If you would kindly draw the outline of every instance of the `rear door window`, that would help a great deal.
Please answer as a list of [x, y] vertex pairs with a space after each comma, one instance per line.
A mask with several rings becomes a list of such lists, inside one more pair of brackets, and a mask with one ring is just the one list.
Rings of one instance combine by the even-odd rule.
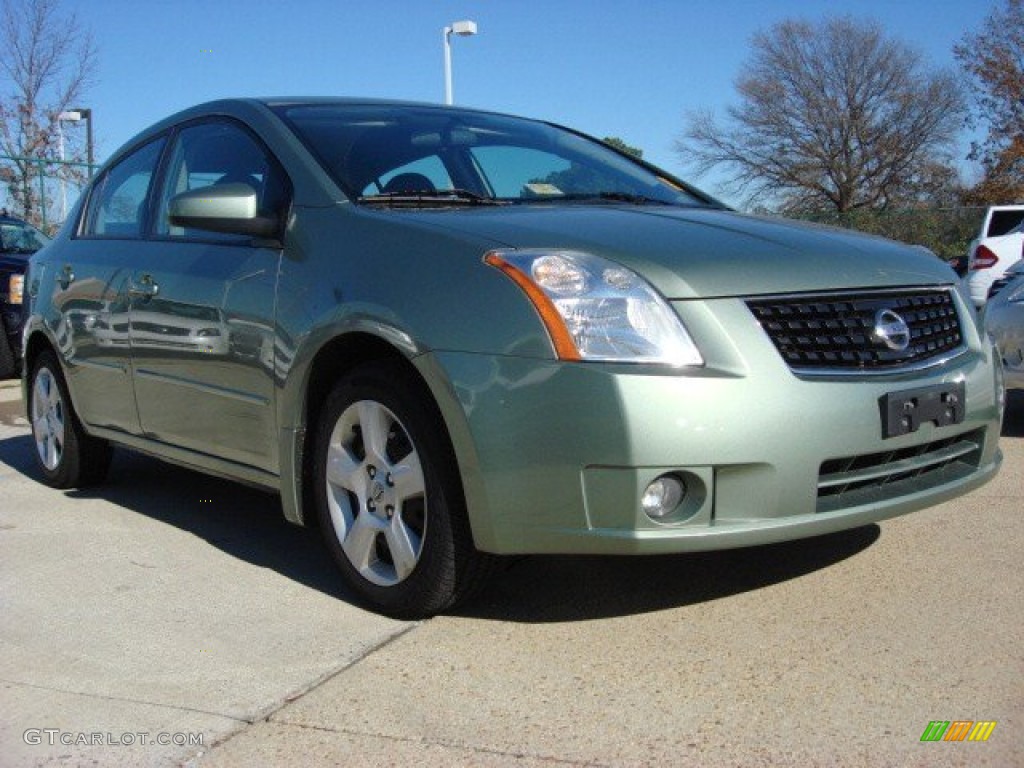
[[88, 207], [82, 235], [109, 238], [136, 238], [142, 236], [145, 226], [148, 198], [165, 139], [161, 138], [149, 143], [134, 152], [109, 169], [93, 190]]

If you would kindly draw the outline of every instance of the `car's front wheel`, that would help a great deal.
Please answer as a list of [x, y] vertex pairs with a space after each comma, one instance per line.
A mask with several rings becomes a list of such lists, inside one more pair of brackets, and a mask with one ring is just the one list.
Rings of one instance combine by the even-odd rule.
[[0, 317], [0, 380], [10, 378], [17, 374], [17, 366], [14, 352], [9, 342], [4, 321]]
[[28, 405], [37, 462], [42, 472], [44, 482], [52, 487], [64, 489], [89, 486], [102, 482], [106, 475], [111, 461], [112, 449], [106, 441], [90, 437], [84, 430], [73, 408], [66, 383], [56, 358], [50, 351], [40, 354], [33, 367], [29, 382]]
[[454, 456], [433, 403], [416, 387], [406, 383], [409, 374], [392, 363], [377, 363], [360, 368], [339, 382], [326, 401], [317, 433], [314, 476], [318, 521], [328, 549], [349, 586], [368, 607], [395, 618], [412, 619], [429, 616], [446, 609], [471, 592], [485, 579], [491, 558], [474, 550]]

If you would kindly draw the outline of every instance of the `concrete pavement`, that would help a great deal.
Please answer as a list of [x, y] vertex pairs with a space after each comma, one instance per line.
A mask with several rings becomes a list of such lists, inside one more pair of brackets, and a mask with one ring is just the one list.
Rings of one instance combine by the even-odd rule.
[[[36, 482], [16, 388], [3, 382], [0, 395], [0, 765], [192, 765], [196, 766], [393, 765], [1024, 765], [1024, 574], [1019, 563], [1024, 529], [1024, 394], [1014, 392], [1003, 444], [1005, 467], [995, 481], [963, 499], [867, 528], [813, 540], [732, 552], [657, 558], [525, 558], [514, 565], [478, 600], [457, 614], [415, 624], [394, 622], [360, 611], [348, 603], [316, 541], [283, 522], [274, 497], [119, 451], [109, 484], [86, 494], [53, 492]], [[920, 742], [932, 720], [995, 720], [997, 726], [985, 743]], [[161, 735], [182, 743], [201, 735], [203, 743], [148, 744]]]

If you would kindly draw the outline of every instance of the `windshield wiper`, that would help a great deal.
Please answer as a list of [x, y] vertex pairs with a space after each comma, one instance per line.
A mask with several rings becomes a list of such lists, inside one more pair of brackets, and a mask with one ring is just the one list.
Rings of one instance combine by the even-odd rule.
[[639, 205], [653, 204], [670, 206], [677, 204], [672, 202], [649, 197], [643, 195], [608, 191], [588, 193], [569, 193], [554, 195], [545, 195], [521, 199], [517, 202], [525, 203], [590, 202], [627, 203]]
[[406, 207], [418, 205], [449, 205], [453, 204], [490, 206], [507, 204], [490, 197], [486, 197], [465, 189], [454, 188], [450, 189], [385, 192], [371, 195], [365, 195], [358, 198], [358, 202], [363, 203], [384, 205], [390, 207]]
[[622, 202], [636, 204], [646, 204], [673, 205], [670, 202], [637, 194], [604, 191], [590, 194], [582, 194], [577, 197], [581, 200], [598, 200], [614, 202]]

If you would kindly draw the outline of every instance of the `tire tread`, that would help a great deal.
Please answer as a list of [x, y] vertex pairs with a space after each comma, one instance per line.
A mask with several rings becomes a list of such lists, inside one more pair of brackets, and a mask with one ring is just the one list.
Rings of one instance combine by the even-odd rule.
[[[327, 548], [361, 601], [374, 610], [398, 619], [423, 619], [447, 610], [477, 594], [497, 568], [499, 558], [478, 551], [474, 545], [455, 456], [436, 405], [424, 388], [411, 383], [409, 370], [396, 361], [385, 360], [364, 364], [339, 381], [325, 401], [315, 443], [313, 479], [318, 521]], [[413, 573], [406, 582], [390, 587], [372, 585], [356, 573], [346, 561], [335, 536], [324, 496], [324, 453], [326, 443], [345, 404], [374, 393], [402, 410], [403, 427], [419, 432], [421, 462], [431, 466], [437, 480], [432, 503], [428, 507], [428, 526], [445, 525], [445, 535], [431, 537], [432, 546], [443, 548], [420, 561], [417, 567], [427, 569], [430, 573]]]

